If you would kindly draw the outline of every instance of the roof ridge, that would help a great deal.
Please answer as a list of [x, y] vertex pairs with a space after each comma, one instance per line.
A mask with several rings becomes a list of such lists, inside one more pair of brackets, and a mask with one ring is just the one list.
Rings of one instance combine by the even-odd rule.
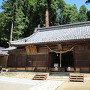
[[56, 26], [44, 27], [39, 28], [35, 28], [35, 32], [40, 31], [40, 32], [45, 31], [55, 30], [60, 29], [70, 28], [78, 26], [79, 27], [83, 26], [81, 25], [85, 26], [89, 26], [90, 25], [90, 21], [88, 21], [86, 22], [75, 23], [69, 24], [65, 24]]

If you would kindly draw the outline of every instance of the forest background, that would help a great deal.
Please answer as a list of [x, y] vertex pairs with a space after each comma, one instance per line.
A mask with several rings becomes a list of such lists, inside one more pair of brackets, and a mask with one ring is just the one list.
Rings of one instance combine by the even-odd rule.
[[[72, 5], [68, 4], [63, 0], [3, 0], [3, 5], [2, 3], [1, 9], [4, 11], [0, 12], [0, 46], [7, 47], [8, 47], [7, 41], [8, 43], [10, 40], [11, 29], [13, 29], [12, 38], [12, 40], [16, 40], [21, 39], [25, 37], [27, 37], [31, 35], [36, 27], [38, 27], [38, 24], [41, 27], [45, 27], [45, 12], [48, 7], [49, 13], [49, 20], [50, 26], [53, 26], [65, 24], [76, 23], [81, 22], [90, 21], [90, 10], [89, 12], [85, 5], [82, 5], [78, 11], [76, 4]], [[90, 1], [90, 0], [87, 0], [86, 3], [89, 3]]]

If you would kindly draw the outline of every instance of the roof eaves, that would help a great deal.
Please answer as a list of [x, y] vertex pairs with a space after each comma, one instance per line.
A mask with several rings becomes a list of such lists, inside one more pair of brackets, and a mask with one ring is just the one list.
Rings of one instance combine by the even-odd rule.
[[14, 45], [11, 43], [15, 42], [19, 42], [21, 41], [28, 42], [26, 41], [35, 35], [35, 34], [39, 32], [40, 31], [37, 31], [35, 32], [31, 35], [30, 36], [23, 39], [18, 40], [14, 41], [7, 42], [9, 43], [7, 44]]
[[0, 51], [0, 57], [1, 55], [4, 56], [8, 56], [9, 55], [7, 51]]
[[86, 38], [88, 39], [74, 39], [68, 40], [56, 41], [45, 42], [33, 43], [21, 44], [12, 44], [13, 47], [13, 45], [16, 46], [22, 46], [33, 45], [46, 44], [57, 43], [70, 42], [83, 41], [88, 41], [86, 40], [90, 41], [90, 38]]

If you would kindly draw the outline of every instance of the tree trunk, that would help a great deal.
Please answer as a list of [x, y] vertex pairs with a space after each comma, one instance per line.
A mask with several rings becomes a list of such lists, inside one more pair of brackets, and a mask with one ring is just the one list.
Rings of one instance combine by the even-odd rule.
[[49, 27], [49, 11], [50, 10], [46, 9], [46, 16], [45, 14], [46, 20], [46, 27]]
[[11, 25], [10, 37], [10, 41], [12, 41], [12, 37], [13, 31], [13, 21]]

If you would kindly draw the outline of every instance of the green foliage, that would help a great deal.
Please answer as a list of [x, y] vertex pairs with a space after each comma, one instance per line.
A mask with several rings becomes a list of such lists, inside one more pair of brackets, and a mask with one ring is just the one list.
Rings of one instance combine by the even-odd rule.
[[57, 15], [57, 11], [59, 7], [60, 8], [64, 6], [65, 2], [62, 0], [26, 0], [28, 1], [25, 0], [24, 5], [24, 10], [23, 10], [25, 17], [26, 17], [30, 20], [27, 20], [30, 22], [26, 24], [28, 24], [28, 29], [27, 27], [24, 31], [24, 36], [29, 36], [32, 32], [33, 34], [33, 31], [35, 28], [36, 27], [40, 24], [41, 27], [45, 26], [45, 12], [47, 8], [49, 9], [49, 13], [50, 25], [56, 25], [57, 23], [56, 19]]
[[82, 20], [85, 21], [87, 20], [86, 13], [87, 11], [85, 7], [83, 5], [80, 9], [79, 14], [76, 6], [77, 5], [72, 5], [66, 4], [64, 0], [7, 0], [3, 2], [2, 9], [5, 11], [1, 12], [0, 13], [0, 41], [9, 41], [10, 37], [10, 32], [12, 23], [14, 24], [13, 31], [13, 40], [15, 40], [23, 38], [27, 36], [28, 36], [33, 33], [34, 29], [39, 25], [42, 27], [46, 26], [45, 25], [45, 12], [48, 7], [49, 12], [50, 26], [54, 25], [63, 24], [74, 23], [82, 21]]
[[86, 9], [85, 5], [83, 5], [80, 7], [78, 19], [81, 23], [82, 22], [87, 21], [88, 17], [87, 16], [87, 7]]
[[68, 4], [66, 4], [61, 14], [61, 18], [60, 16], [61, 20], [60, 18], [61, 22], [59, 23], [63, 24], [74, 23], [78, 22], [78, 11], [76, 5], [72, 5], [72, 6]]
[[5, 16], [3, 12], [0, 12], [0, 40], [8, 40], [9, 39], [9, 35], [8, 34], [10, 33], [9, 30], [10, 23], [9, 22], [6, 18], [6, 14]]
[[77, 23], [78, 21], [78, 10], [76, 6], [77, 5], [73, 5], [71, 9], [71, 14], [70, 19], [71, 17], [71, 22], [69, 23]]
[[87, 12], [88, 21], [90, 21], [90, 11]]

